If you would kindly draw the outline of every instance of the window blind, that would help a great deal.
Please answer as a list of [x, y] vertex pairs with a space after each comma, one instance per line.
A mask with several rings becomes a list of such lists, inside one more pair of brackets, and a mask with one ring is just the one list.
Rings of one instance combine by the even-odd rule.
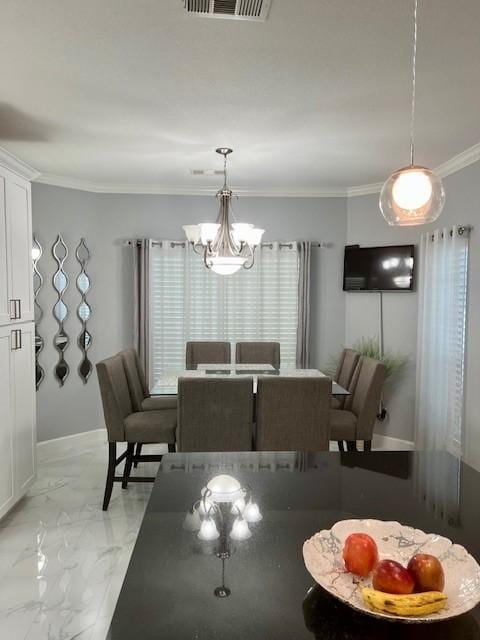
[[257, 252], [254, 267], [249, 270], [242, 270], [230, 276], [221, 276], [206, 269], [200, 256], [196, 255], [190, 247], [167, 241], [151, 245], [150, 256], [150, 343], [151, 347], [150, 376], [152, 383], [167, 371], [183, 369], [185, 364], [185, 343], [191, 340], [226, 340], [233, 343], [248, 340], [271, 340], [281, 342], [281, 366], [295, 366], [298, 311], [298, 287], [299, 269], [297, 243], [274, 243], [261, 247]]

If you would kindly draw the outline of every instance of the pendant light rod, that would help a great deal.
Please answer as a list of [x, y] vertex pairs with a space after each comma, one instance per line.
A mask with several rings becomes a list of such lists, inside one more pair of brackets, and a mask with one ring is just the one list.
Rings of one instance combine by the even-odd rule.
[[412, 90], [411, 111], [410, 134], [410, 163], [412, 167], [414, 164], [414, 146], [415, 124], [416, 91], [416, 68], [417, 46], [417, 41], [418, 23], [417, 19], [418, 7], [418, 0], [414, 0], [414, 9], [413, 32], [413, 43], [412, 66]]

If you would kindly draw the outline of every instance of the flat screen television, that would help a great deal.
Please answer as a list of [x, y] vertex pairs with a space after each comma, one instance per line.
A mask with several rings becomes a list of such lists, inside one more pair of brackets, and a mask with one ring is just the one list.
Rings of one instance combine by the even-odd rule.
[[357, 245], [345, 246], [343, 291], [412, 291], [414, 285], [415, 245], [382, 246], [378, 247], [366, 247], [362, 248]]

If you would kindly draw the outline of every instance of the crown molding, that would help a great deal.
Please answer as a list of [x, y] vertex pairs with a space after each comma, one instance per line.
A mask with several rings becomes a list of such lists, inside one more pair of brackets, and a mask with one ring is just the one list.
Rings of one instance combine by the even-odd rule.
[[34, 180], [40, 176], [40, 172], [35, 169], [4, 148], [0, 146], [0, 165], [29, 181]]
[[[52, 174], [40, 174], [34, 182], [60, 187], [85, 191], [96, 193], [125, 194], [203, 196], [214, 196], [218, 190], [218, 186], [202, 187], [165, 186], [159, 185], [138, 184], [104, 183], [65, 177]], [[232, 189], [236, 195], [244, 197], [288, 197], [297, 198], [344, 197], [348, 194], [346, 189], [326, 190], [304, 190], [300, 191], [295, 189], [287, 190], [264, 189], [264, 190], [237, 188], [233, 186]]]
[[[105, 183], [66, 177], [47, 173], [41, 173], [0, 146], [0, 164], [26, 179], [48, 185], [97, 193], [174, 195], [195, 196], [211, 196], [216, 194], [216, 187], [200, 187], [168, 186], [141, 184]], [[294, 188], [285, 190], [267, 189], [260, 190], [256, 189], [234, 188], [235, 194], [245, 197], [317, 198], [353, 197], [379, 193], [384, 182], [378, 182], [345, 188], [327, 189], [299, 190]], [[480, 143], [469, 148], [438, 166], [435, 171], [440, 177], [444, 178], [480, 160]]]
[[478, 143], [455, 156], [438, 166], [435, 170], [438, 175], [443, 178], [448, 176], [480, 160], [480, 143]]
[[377, 183], [374, 183], [349, 187], [346, 190], [346, 197], [353, 197], [366, 195], [379, 193], [383, 185], [382, 181]]

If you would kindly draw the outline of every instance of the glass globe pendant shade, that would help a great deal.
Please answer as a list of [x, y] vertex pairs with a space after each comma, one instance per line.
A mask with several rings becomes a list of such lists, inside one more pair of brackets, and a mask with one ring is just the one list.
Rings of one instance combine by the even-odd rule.
[[211, 479], [207, 484], [207, 488], [210, 492], [209, 497], [212, 501], [219, 503], [233, 503], [238, 499], [243, 497], [243, 493], [242, 488], [237, 479], [230, 475], [226, 474], [220, 474]]
[[245, 540], [251, 537], [252, 535], [247, 522], [243, 517], [239, 516], [235, 520], [233, 524], [232, 529], [230, 533], [230, 537], [234, 540], [240, 541]]
[[428, 168], [416, 165], [412, 165], [395, 171], [386, 181], [381, 191], [379, 205], [385, 220], [392, 226], [409, 226], [425, 224], [435, 221], [443, 210], [445, 199], [445, 192], [440, 177]]

